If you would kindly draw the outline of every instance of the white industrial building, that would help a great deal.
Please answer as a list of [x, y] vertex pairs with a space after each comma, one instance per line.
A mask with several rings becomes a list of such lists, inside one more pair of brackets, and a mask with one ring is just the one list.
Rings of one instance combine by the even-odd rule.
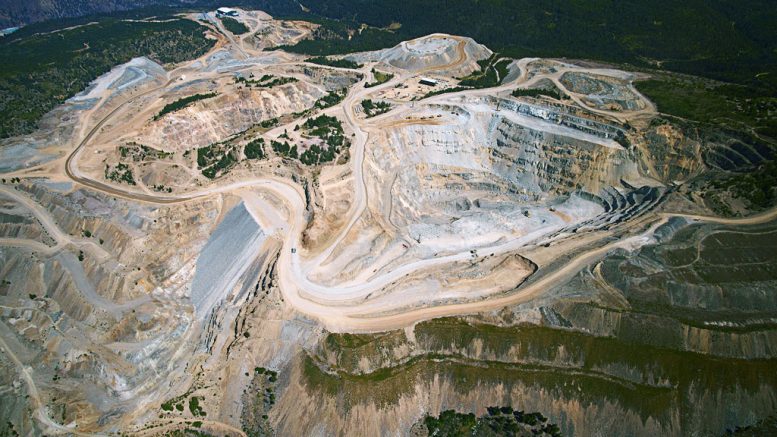
[[420, 84], [428, 86], [436, 86], [439, 82], [438, 80], [427, 77], [421, 77], [419, 81]]
[[237, 10], [225, 7], [221, 7], [217, 9], [216, 14], [219, 17], [225, 17], [223, 16], [231, 17], [235, 17], [239, 15], [238, 11]]

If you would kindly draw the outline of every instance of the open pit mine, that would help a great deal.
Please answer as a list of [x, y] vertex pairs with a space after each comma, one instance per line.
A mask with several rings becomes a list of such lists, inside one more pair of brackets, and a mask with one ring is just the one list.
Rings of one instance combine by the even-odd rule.
[[523, 433], [543, 435], [718, 435], [738, 426], [754, 424], [777, 411], [777, 257], [777, 211], [722, 217], [705, 204], [700, 182], [708, 171], [744, 160], [753, 163], [773, 155], [774, 147], [748, 144], [723, 135], [705, 136], [660, 114], [634, 85], [647, 75], [583, 61], [504, 57], [469, 38], [435, 33], [379, 51], [329, 57], [327, 63], [273, 48], [313, 37], [317, 24], [277, 20], [262, 12], [240, 10], [237, 18], [250, 32], [233, 36], [212, 13], [187, 15], [217, 42], [208, 53], [190, 62], [164, 66], [142, 57], [118, 66], [48, 114], [36, 133], [4, 140], [0, 152], [0, 407], [5, 435], [387, 435], [429, 435], [428, 422], [444, 411], [512, 416]]

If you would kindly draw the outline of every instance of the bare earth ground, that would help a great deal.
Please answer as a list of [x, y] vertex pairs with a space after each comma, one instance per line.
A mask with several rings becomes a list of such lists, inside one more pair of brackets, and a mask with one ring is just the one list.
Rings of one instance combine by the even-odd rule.
[[[100, 78], [88, 94], [73, 99], [91, 102], [88, 109], [76, 110], [73, 136], [50, 151], [58, 157], [41, 165], [9, 171], [4, 178], [21, 178], [21, 184], [0, 186], [0, 196], [33, 216], [50, 240], [5, 234], [0, 237], [8, 287], [38, 288], [40, 299], [23, 302], [6, 292], [0, 302], [15, 322], [0, 321], [0, 347], [24, 385], [37, 430], [44, 433], [88, 435], [122, 431], [154, 435], [199, 421], [203, 430], [220, 435], [244, 435], [240, 422], [241, 392], [255, 366], [280, 368], [299, 348], [309, 346], [322, 332], [371, 333], [407, 328], [433, 318], [486, 312], [533, 301], [615, 250], [633, 251], [656, 241], [654, 231], [674, 217], [693, 222], [754, 225], [775, 220], [777, 209], [746, 218], [726, 219], [690, 210], [670, 210], [660, 201], [698, 171], [700, 159], [674, 163], [680, 176], [654, 170], [662, 165], [637, 139], [656, 114], [655, 106], [633, 87], [634, 74], [616, 70], [584, 68], [554, 60], [527, 58], [511, 62], [510, 75], [499, 86], [424, 97], [432, 89], [418, 83], [420, 76], [432, 76], [452, 86], [492, 52], [468, 38], [435, 34], [379, 52], [349, 55], [364, 65], [356, 71], [309, 64], [300, 56], [263, 48], [304, 39], [315, 25], [277, 21], [263, 13], [243, 11], [240, 19], [252, 30], [241, 37], [230, 34], [209, 14], [211, 33], [220, 41], [208, 55], [165, 71], [146, 59], [132, 62], [147, 75], [132, 80], [125, 65]], [[350, 145], [346, 156], [318, 167], [305, 167], [272, 151], [270, 141], [287, 137], [306, 148], [313, 141], [295, 128], [321, 113], [340, 119]], [[264, 137], [267, 159], [241, 162], [218, 179], [204, 178], [197, 164], [197, 148], [233, 138]], [[109, 180], [106, 169], [122, 158], [119, 147], [136, 142], [171, 155], [130, 162], [135, 185]], [[173, 417], [158, 408], [164, 401], [193, 395], [202, 397], [207, 417], [188, 411]], [[553, 84], [567, 99], [515, 99], [510, 92], [544, 84]], [[235, 75], [257, 78], [267, 73], [297, 80], [265, 90], [236, 84]], [[218, 95], [154, 120], [163, 106], [182, 97], [210, 91]], [[330, 91], [348, 88], [343, 102], [299, 116]], [[364, 98], [391, 103], [390, 111], [368, 119], [360, 106]], [[587, 79], [607, 82], [616, 92], [605, 96], [584, 93]], [[388, 82], [366, 89], [374, 68], [394, 75]], [[44, 368], [28, 362], [35, 350], [47, 350]], [[52, 286], [54, 273], [73, 280], [74, 285]], [[89, 391], [78, 389], [78, 377], [94, 381]], [[260, 121], [279, 118], [277, 127], [257, 128]], [[22, 323], [23, 311], [47, 316]], [[65, 190], [47, 189], [44, 183], [65, 183]], [[64, 371], [67, 384], [48, 381]], [[26, 414], [23, 405], [8, 407], [21, 417]], [[23, 278], [23, 269], [46, 272]], [[24, 336], [24, 347], [7, 337]]]

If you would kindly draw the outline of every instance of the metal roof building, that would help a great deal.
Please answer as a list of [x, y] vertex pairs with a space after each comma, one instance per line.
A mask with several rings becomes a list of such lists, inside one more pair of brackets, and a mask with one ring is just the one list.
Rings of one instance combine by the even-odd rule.
[[228, 16], [233, 17], [238, 16], [238, 12], [237, 10], [225, 7], [219, 7], [216, 12], [217, 16]]

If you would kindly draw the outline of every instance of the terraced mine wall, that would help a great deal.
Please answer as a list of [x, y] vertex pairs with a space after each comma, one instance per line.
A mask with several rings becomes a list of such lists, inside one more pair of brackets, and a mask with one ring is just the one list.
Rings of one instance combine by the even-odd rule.
[[538, 118], [575, 129], [579, 131], [607, 139], [611, 138], [622, 144], [626, 141], [626, 133], [624, 128], [613, 124], [605, 123], [593, 120], [591, 117], [584, 117], [578, 116], [570, 112], [572, 108], [568, 106], [554, 104], [534, 105], [510, 99], [501, 99], [493, 98], [500, 109], [507, 109], [520, 114]]
[[[535, 194], [550, 192], [567, 193], [574, 190], [583, 189], [594, 194], [609, 186], [620, 186], [620, 180], [636, 176], [636, 168], [630, 161], [628, 151], [608, 148], [597, 144], [563, 135], [531, 129], [508, 119], [502, 119], [496, 127], [494, 135], [495, 146], [490, 153], [499, 159], [494, 167], [500, 173], [513, 180], [516, 186]], [[500, 164], [507, 164], [505, 168], [500, 169]]]
[[[571, 282], [551, 290], [540, 306], [510, 307], [492, 313], [418, 323], [413, 329], [374, 335], [330, 334], [294, 366], [304, 383], [288, 388], [302, 405], [315, 399], [323, 417], [332, 417], [330, 433], [359, 426], [374, 430], [407, 429], [417, 407], [433, 412], [451, 409], [483, 415], [488, 405], [511, 405], [516, 409], [541, 412], [559, 425], [564, 435], [588, 436], [610, 434], [683, 436], [692, 433], [718, 435], [771, 414], [776, 410], [777, 352], [772, 346], [777, 340], [777, 302], [773, 292], [777, 278], [774, 272], [775, 256], [769, 249], [777, 236], [777, 223], [746, 227], [692, 224], [676, 218], [658, 230], [659, 244], [644, 247], [633, 254], [618, 252], [583, 270]], [[313, 423], [280, 422], [277, 429], [288, 431], [313, 430]], [[281, 398], [279, 418], [292, 406]], [[720, 272], [710, 266], [727, 266]]]

